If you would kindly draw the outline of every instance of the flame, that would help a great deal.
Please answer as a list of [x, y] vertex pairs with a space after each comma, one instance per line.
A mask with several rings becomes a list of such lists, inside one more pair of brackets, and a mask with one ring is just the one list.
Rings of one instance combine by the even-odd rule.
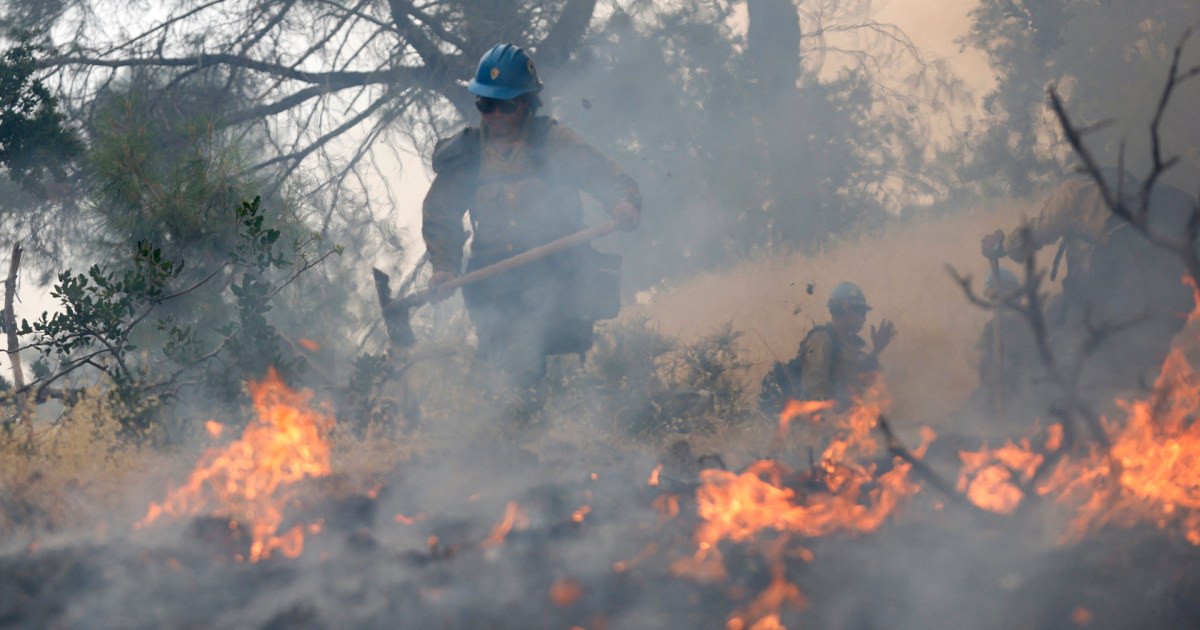
[[550, 597], [554, 604], [561, 607], [567, 607], [572, 605], [582, 596], [584, 591], [583, 586], [579, 581], [572, 578], [559, 578], [554, 581], [550, 588]]
[[[804, 606], [804, 595], [784, 577], [786, 542], [795, 536], [813, 538], [840, 532], [855, 534], [873, 531], [881, 526], [902, 501], [920, 490], [908, 477], [911, 465], [896, 457], [892, 468], [879, 476], [871, 460], [880, 448], [871, 432], [889, 403], [881, 381], [868, 390], [846, 413], [834, 416], [835, 435], [823, 453], [820, 469], [804, 476], [773, 460], [758, 460], [740, 473], [711, 469], [700, 472], [701, 487], [696, 490], [697, 511], [701, 521], [695, 532], [696, 554], [673, 562], [672, 573], [708, 581], [725, 579], [726, 573], [717, 544], [724, 540], [740, 543], [755, 543], [759, 532], [773, 530], [782, 534], [763, 552], [772, 566], [772, 584], [744, 611], [735, 613], [728, 621], [727, 628], [780, 628], [779, 611], [783, 604]], [[812, 556], [804, 549], [799, 555], [806, 559]], [[932, 440], [932, 432], [925, 432], [924, 437]]]
[[578, 524], [582, 524], [587, 516], [591, 511], [591, 507], [587, 505], [584, 505], [573, 512], [571, 519], [574, 522]]
[[675, 494], [665, 494], [659, 496], [652, 502], [652, 506], [659, 514], [659, 525], [665, 522], [674, 519], [679, 513], [679, 497]]
[[[1063, 456], [1034, 489], [1040, 495], [1051, 497], [1074, 512], [1062, 541], [1078, 541], [1089, 533], [1110, 524], [1127, 527], [1140, 523], [1152, 523], [1161, 528], [1178, 528], [1191, 544], [1200, 546], [1200, 423], [1194, 422], [1200, 410], [1200, 376], [1190, 366], [1182, 349], [1174, 348], [1167, 357], [1151, 394], [1143, 400], [1117, 401], [1125, 416], [1124, 423], [1101, 419], [1112, 444], [1107, 453], [1093, 443], [1086, 454]], [[1028, 482], [1044, 461], [1043, 455], [1033, 452], [1027, 439], [993, 451], [986, 448], [977, 453], [960, 453], [964, 466], [958, 485], [978, 507], [1009, 514], [1024, 498], [1017, 482]], [[1063, 443], [1063, 427], [1051, 425], [1042, 453], [1058, 450]]]
[[320, 350], [320, 344], [317, 342], [310, 339], [304, 338], [299, 338], [298, 342], [304, 349], [310, 352], [316, 352]]
[[509, 501], [506, 505], [504, 518], [495, 525], [490, 535], [481, 543], [481, 547], [487, 548], [500, 545], [514, 528], [521, 530], [528, 526], [528, 518], [517, 502]]
[[213, 438], [219, 438], [223, 433], [225, 426], [213, 420], [209, 420], [205, 422], [206, 432]]
[[651, 542], [646, 544], [633, 559], [626, 561], [618, 561], [613, 564], [613, 571], [619, 573], [623, 573], [635, 567], [656, 554], [658, 550], [657, 545]]
[[831, 400], [817, 401], [800, 401], [792, 399], [787, 401], [784, 408], [781, 412], [776, 436], [776, 440], [782, 440], [787, 434], [789, 425], [794, 419], [804, 416], [811, 416], [812, 422], [820, 422], [820, 416], [815, 414], [831, 409], [836, 405], [836, 401]]
[[262, 381], [247, 383], [257, 417], [248, 424], [239, 440], [205, 452], [184, 485], [171, 491], [162, 503], [152, 503], [145, 517], [134, 526], [143, 528], [163, 516], [180, 517], [209, 513], [230, 518], [232, 523], [247, 526], [251, 534], [250, 563], [267, 558], [276, 550], [287, 557], [296, 557], [303, 552], [305, 524], [298, 524], [280, 534], [284, 508], [292, 498], [294, 484], [307, 477], [320, 477], [330, 474], [329, 433], [334, 423], [333, 418], [309, 407], [312, 392], [289, 390], [273, 368]]
[[1109, 432], [1115, 436], [1108, 454], [1093, 448], [1086, 459], [1058, 467], [1044, 492], [1056, 496], [1060, 502], [1078, 505], [1076, 517], [1069, 526], [1067, 539], [1076, 539], [1109, 522], [1126, 527], [1139, 522], [1151, 522], [1160, 527], [1175, 525], [1181, 528], [1187, 540], [1194, 545], [1200, 545], [1200, 424], [1194, 421], [1200, 406], [1200, 376], [1190, 367], [1182, 350], [1174, 349], [1167, 357], [1152, 394], [1146, 400], [1118, 401], [1128, 417], [1123, 426], [1106, 423]]
[[748, 630], [787, 630], [780, 622], [779, 612], [785, 605], [798, 609], [806, 608], [807, 599], [796, 585], [788, 581], [786, 575], [785, 551], [789, 540], [787, 536], [781, 536], [772, 543], [764, 554], [771, 559], [771, 570], [772, 580], [769, 586], [763, 591], [743, 610], [735, 611], [726, 624], [728, 630], [739, 630], [747, 627], [747, 621], [753, 622]]
[[[901, 500], [915, 493], [919, 488], [908, 480], [909, 465], [901, 462], [877, 479], [872, 477], [873, 467], [860, 469], [836, 468], [838, 487], [834, 492], [818, 491], [799, 498], [795, 490], [783, 484], [782, 479], [794, 476], [786, 466], [770, 460], [760, 460], [739, 474], [721, 470], [706, 470], [701, 473], [702, 486], [697, 491], [697, 510], [703, 520], [695, 535], [700, 551], [697, 555], [701, 559], [723, 539], [739, 542], [751, 541], [759, 531], [770, 529], [781, 532], [792, 532], [804, 537], [819, 537], [842, 531], [861, 533], [873, 531], [882, 525]], [[867, 490], [862, 488], [869, 482], [875, 482], [877, 486]]]
[[1195, 279], [1189, 274], [1185, 274], [1182, 278], [1182, 282], [1192, 290], [1194, 303], [1193, 310], [1188, 314], [1186, 324], [1192, 324], [1197, 321], [1200, 321], [1200, 287], [1198, 287]]
[[653, 469], [647, 482], [649, 486], [653, 487], [657, 487], [660, 482], [659, 477], [664, 465], [660, 464]]
[[994, 451], [985, 445], [977, 452], [960, 451], [959, 456], [963, 463], [958, 482], [958, 491], [966, 493], [968, 499], [979, 508], [1001, 514], [1010, 514], [1017, 508], [1025, 494], [1016, 482], [1029, 482], [1044, 460], [1044, 455], [1033, 452], [1028, 440], [1023, 440], [1018, 444], [1009, 442]]

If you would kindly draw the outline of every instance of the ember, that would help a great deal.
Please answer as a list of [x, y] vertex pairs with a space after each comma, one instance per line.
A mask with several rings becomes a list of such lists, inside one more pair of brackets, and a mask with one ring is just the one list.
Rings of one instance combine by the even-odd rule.
[[[305, 530], [315, 525], [298, 523], [281, 534], [278, 530], [284, 519], [284, 509], [292, 497], [290, 491], [295, 483], [307, 477], [320, 477], [330, 474], [328, 435], [334, 418], [310, 408], [311, 392], [290, 390], [272, 368], [261, 382], [247, 384], [258, 417], [248, 424], [240, 439], [222, 447], [209, 449], [203, 456], [184, 485], [172, 491], [162, 503], [153, 503], [136, 527], [145, 527], [163, 516], [180, 517], [207, 514], [224, 516], [249, 529], [251, 537], [248, 559], [253, 562], [268, 558], [275, 550], [288, 557], [296, 557], [303, 552]], [[211, 421], [208, 425], [210, 434], [220, 424]]]

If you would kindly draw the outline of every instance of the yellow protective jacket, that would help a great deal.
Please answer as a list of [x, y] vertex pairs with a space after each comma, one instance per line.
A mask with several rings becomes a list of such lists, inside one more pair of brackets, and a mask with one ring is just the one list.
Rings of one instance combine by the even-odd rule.
[[866, 342], [858, 335], [841, 335], [830, 323], [812, 330], [801, 344], [798, 357], [801, 363], [801, 400], [836, 400], [845, 405], [856, 396], [860, 395], [879, 371], [878, 359], [865, 352]]
[[1061, 239], [1065, 239], [1062, 244], [1069, 273], [1077, 279], [1082, 278], [1088, 271], [1090, 255], [1095, 246], [1101, 242], [1112, 225], [1112, 214], [1106, 206], [1099, 190], [1095, 184], [1085, 179], [1072, 179], [1063, 183], [1047, 200], [1037, 218], [1027, 224], [1012, 231], [1006, 238], [1009, 255], [1015, 262], [1024, 263], [1032, 253], [1047, 245], [1056, 243]]

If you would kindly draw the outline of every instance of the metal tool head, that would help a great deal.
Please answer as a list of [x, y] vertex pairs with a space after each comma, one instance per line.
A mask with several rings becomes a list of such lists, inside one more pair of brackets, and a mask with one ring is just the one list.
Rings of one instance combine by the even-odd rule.
[[406, 301], [392, 298], [390, 290], [390, 277], [385, 273], [373, 267], [373, 274], [386, 330], [390, 341], [393, 347], [404, 348], [412, 346], [416, 341], [414, 332], [411, 325], [409, 308], [410, 306]]

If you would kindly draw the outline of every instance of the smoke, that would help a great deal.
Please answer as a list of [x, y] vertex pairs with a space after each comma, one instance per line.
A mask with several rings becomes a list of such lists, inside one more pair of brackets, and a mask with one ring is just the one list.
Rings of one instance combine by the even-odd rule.
[[[88, 496], [108, 532], [68, 526], [0, 554], [0, 627], [423, 627], [572, 628], [721, 627], [770, 585], [772, 568], [762, 549], [785, 534], [765, 530], [757, 544], [719, 543], [730, 578], [714, 583], [677, 575], [673, 562], [695, 553], [697, 459], [736, 471], [769, 454], [800, 470], [827, 436], [798, 425], [792, 443], [773, 444], [774, 421], [747, 408], [771, 362], [790, 358], [809, 328], [826, 320], [828, 291], [842, 279], [860, 283], [874, 308], [867, 326], [891, 319], [900, 333], [881, 360], [893, 401], [890, 416], [910, 446], [924, 424], [943, 434], [927, 454], [928, 465], [953, 481], [960, 450], [1025, 431], [1039, 418], [1022, 416], [1003, 426], [970, 405], [977, 388], [980, 333], [992, 314], [969, 304], [944, 267], [972, 275], [978, 290], [987, 272], [977, 238], [996, 228], [1010, 229], [1037, 210], [1025, 201], [1003, 202], [974, 211], [895, 213], [882, 183], [898, 173], [935, 191], [949, 184], [920, 164], [920, 128], [890, 136], [862, 120], [878, 107], [861, 75], [820, 82], [765, 85], [751, 75], [776, 75], [741, 58], [742, 41], [725, 39], [724, 14], [664, 13], [654, 35], [630, 18], [613, 17], [566, 71], [547, 77], [548, 111], [622, 162], [641, 184], [646, 202], [644, 228], [597, 244], [624, 253], [627, 307], [619, 320], [601, 327], [602, 336], [645, 317], [664, 337], [690, 343], [731, 322], [748, 369], [735, 372], [746, 392], [733, 421], [705, 434], [691, 416], [671, 417], [687, 403], [703, 409], [712, 392], [631, 400], [645, 372], [618, 373], [610, 390], [591, 364], [565, 359], [551, 364], [546, 407], [515, 425], [509, 399], [481, 387], [470, 353], [475, 342], [457, 300], [431, 307], [402, 376], [409, 390], [388, 395], [420, 397], [421, 413], [395, 434], [335, 435], [334, 475], [308, 483], [289, 516], [298, 522], [321, 521], [298, 559], [232, 560], [246, 545], [222, 515], [201, 515], [132, 530], [151, 501], [161, 501], [165, 479], [183, 479], [204, 446], [200, 436], [129, 474], [124, 497]], [[781, 621], [790, 627], [966, 628], [1183, 625], [1198, 618], [1192, 600], [1200, 556], [1195, 547], [1155, 527], [1108, 530], [1077, 545], [1058, 546], [1063, 516], [1041, 503], [1012, 518], [995, 517], [955, 503], [918, 478], [924, 489], [876, 533], [790, 540], [785, 575], [809, 601], [807, 609], [782, 608]], [[626, 433], [618, 412], [634, 408], [675, 423], [669, 440]], [[664, 517], [654, 501], [672, 494], [679, 514]], [[903, 135], [902, 156], [874, 150]], [[664, 482], [650, 487], [648, 477], [661, 464]], [[896, 465], [882, 450], [875, 465]], [[496, 533], [511, 514], [511, 530]]]

